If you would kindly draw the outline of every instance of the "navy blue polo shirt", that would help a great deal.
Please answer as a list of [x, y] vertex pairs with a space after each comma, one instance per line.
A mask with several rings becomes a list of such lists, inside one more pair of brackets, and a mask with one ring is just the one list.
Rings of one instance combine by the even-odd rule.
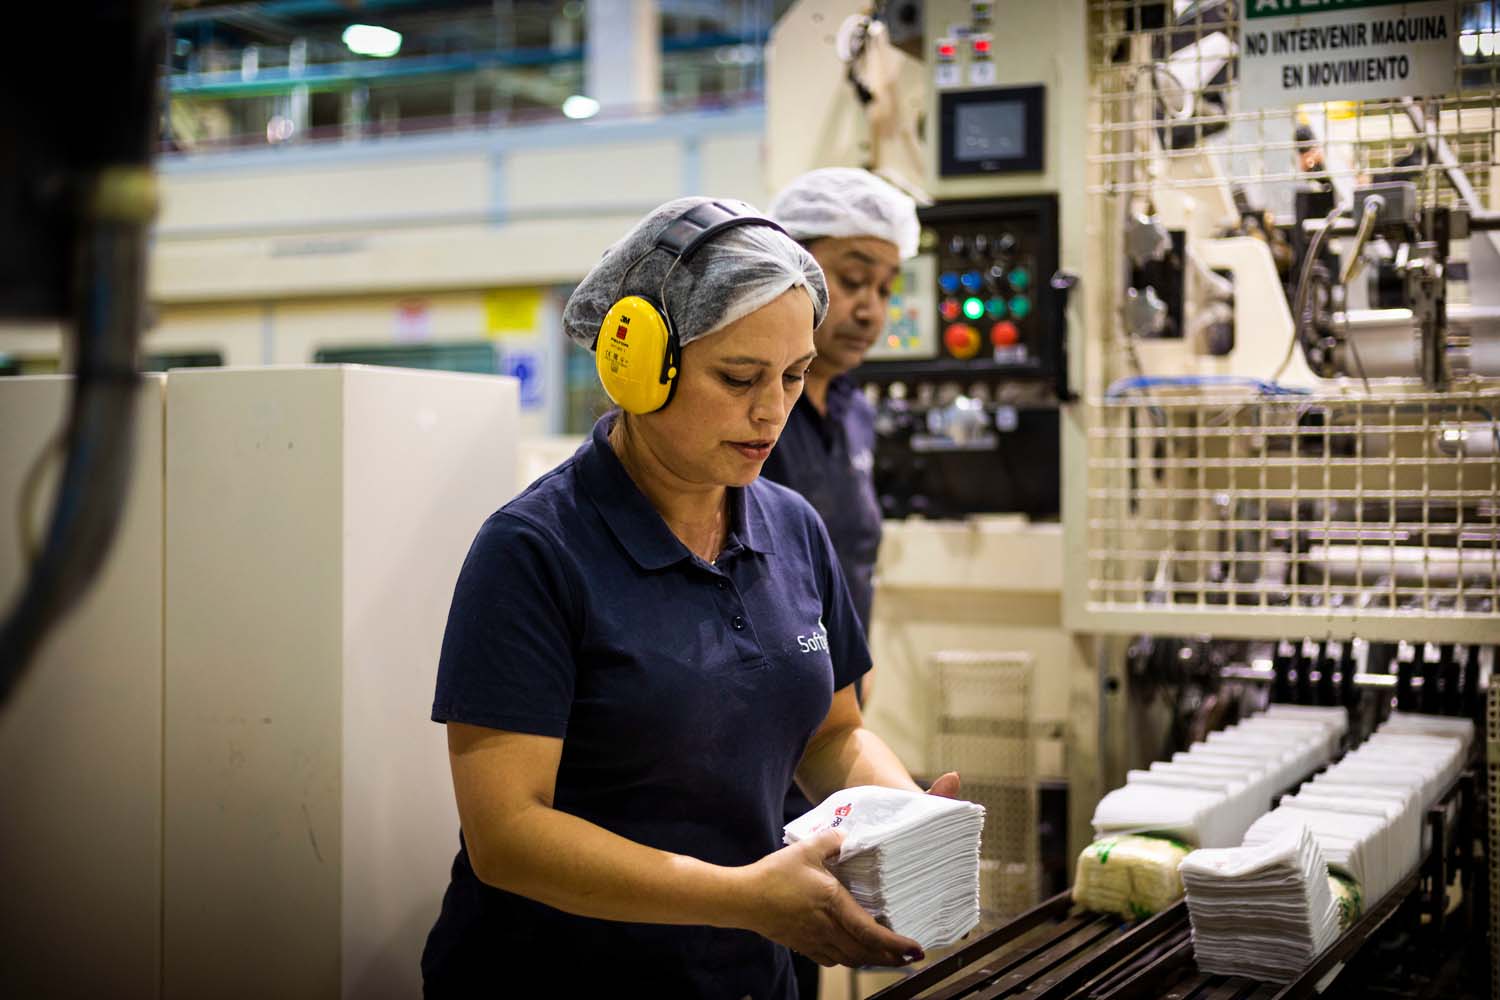
[[[746, 865], [780, 848], [783, 797], [810, 736], [826, 717], [834, 693], [867, 671], [871, 661], [854, 607], [822, 522], [797, 494], [762, 479], [729, 493], [731, 522], [724, 549], [712, 566], [685, 548], [629, 477], [607, 441], [610, 414], [576, 454], [485, 521], [468, 554], [457, 582], [441, 653], [432, 718], [563, 739], [553, 806], [642, 844], [727, 866]], [[427, 995], [518, 995], [534, 975], [558, 995], [601, 984], [635, 995], [782, 999], [796, 996], [787, 949], [748, 931], [611, 922], [572, 915], [479, 882], [461, 839], [449, 886], [422, 960]]]
[[808, 500], [824, 521], [864, 628], [868, 629], [873, 598], [873, 576], [882, 530], [881, 512], [873, 481], [874, 430], [875, 410], [850, 378], [840, 375], [829, 381], [825, 417], [803, 393], [794, 407], [774, 449], [763, 466], [762, 477], [786, 485]]
[[[804, 497], [823, 519], [863, 628], [868, 631], [873, 599], [873, 576], [882, 530], [881, 513], [873, 482], [874, 409], [849, 377], [841, 375], [830, 380], [826, 400], [826, 415], [818, 411], [804, 392], [795, 405], [776, 444], [762, 469], [762, 477], [785, 485]], [[787, 823], [806, 812], [812, 805], [795, 785], [789, 786], [783, 814]]]

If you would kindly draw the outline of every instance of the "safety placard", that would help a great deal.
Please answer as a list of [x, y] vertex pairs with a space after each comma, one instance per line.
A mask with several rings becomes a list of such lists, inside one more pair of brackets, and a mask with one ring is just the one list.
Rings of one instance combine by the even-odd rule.
[[1446, 94], [1453, 89], [1458, 51], [1454, 0], [1404, 4], [1395, 0], [1244, 0], [1240, 52], [1240, 110], [1248, 110], [1336, 100], [1358, 100]]

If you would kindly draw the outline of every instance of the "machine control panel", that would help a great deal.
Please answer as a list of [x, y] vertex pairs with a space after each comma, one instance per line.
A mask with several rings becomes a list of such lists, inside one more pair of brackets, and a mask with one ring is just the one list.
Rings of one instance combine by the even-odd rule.
[[941, 330], [938, 359], [978, 369], [1049, 373], [1056, 355], [1055, 334], [1050, 328], [1048, 280], [1056, 267], [1055, 203], [1045, 197], [965, 203], [947, 203], [922, 211], [930, 235], [935, 273], [933, 304], [937, 329]]
[[946, 201], [919, 210], [923, 252], [908, 264], [883, 340], [854, 374], [876, 411], [875, 485], [885, 516], [959, 517], [1006, 510], [1045, 518], [1059, 511], [1059, 401], [1066, 398], [1064, 334], [1052, 284], [1058, 265], [1057, 201], [1049, 196]]

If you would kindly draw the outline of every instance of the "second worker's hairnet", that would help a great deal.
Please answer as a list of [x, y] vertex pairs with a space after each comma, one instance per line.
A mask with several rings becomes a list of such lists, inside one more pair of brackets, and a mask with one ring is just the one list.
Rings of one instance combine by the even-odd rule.
[[674, 268], [674, 254], [652, 246], [669, 223], [696, 205], [715, 199], [757, 216], [761, 213], [743, 202], [689, 196], [668, 202], [648, 214], [621, 240], [610, 248], [572, 293], [562, 314], [565, 333], [579, 345], [592, 350], [603, 318], [619, 297], [638, 294], [656, 301], [669, 313], [681, 346], [715, 332], [766, 305], [794, 287], [805, 288], [814, 306], [814, 327], [823, 322], [828, 300], [824, 276], [814, 257], [788, 235], [764, 225], [740, 225], [718, 234]]
[[831, 167], [811, 171], [796, 178], [772, 200], [769, 216], [797, 239], [805, 243], [820, 238], [870, 237], [884, 240], [896, 246], [902, 259], [913, 257], [918, 249], [920, 226], [913, 199], [876, 175], [860, 168]]

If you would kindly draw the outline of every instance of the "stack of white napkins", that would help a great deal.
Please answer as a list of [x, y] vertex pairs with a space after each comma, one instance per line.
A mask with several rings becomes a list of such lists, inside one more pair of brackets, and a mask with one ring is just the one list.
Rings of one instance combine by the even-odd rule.
[[1390, 735], [1417, 735], [1434, 736], [1458, 739], [1462, 745], [1462, 752], [1466, 755], [1474, 740], [1475, 728], [1473, 721], [1465, 718], [1425, 715], [1410, 713], [1395, 712], [1380, 728], [1379, 733]]
[[1198, 847], [1220, 848], [1239, 845], [1251, 824], [1269, 809], [1272, 796], [1303, 779], [1330, 760], [1347, 728], [1347, 715], [1342, 708], [1261, 714], [1213, 735], [1166, 762], [1156, 762], [1147, 770], [1132, 770], [1125, 785], [1101, 798], [1092, 820], [1097, 837], [1142, 833], [1163, 834]]
[[1331, 871], [1354, 881], [1364, 900], [1376, 903], [1418, 865], [1425, 848], [1423, 814], [1460, 773], [1468, 757], [1468, 743], [1473, 737], [1473, 723], [1465, 719], [1397, 713], [1361, 746], [1282, 801], [1281, 807], [1258, 820], [1245, 834], [1246, 845], [1266, 843], [1292, 825], [1306, 825], [1317, 840]]
[[1272, 719], [1291, 719], [1312, 720], [1331, 727], [1338, 737], [1342, 738], [1348, 731], [1348, 713], [1344, 707], [1332, 707], [1274, 704], [1267, 707], [1265, 716]]
[[835, 827], [845, 833], [837, 861], [827, 866], [863, 908], [896, 933], [916, 940], [926, 951], [955, 943], [979, 922], [979, 852], [985, 809], [973, 803], [909, 791], [864, 785], [836, 793], [784, 828], [784, 840], [790, 845]]
[[1245, 976], [1276, 982], [1289, 982], [1338, 937], [1339, 913], [1329, 887], [1328, 871], [1317, 842], [1306, 826], [1292, 825], [1264, 844], [1223, 849], [1199, 850], [1187, 856], [1180, 868], [1186, 893], [1196, 960], [1201, 971], [1212, 974]]

